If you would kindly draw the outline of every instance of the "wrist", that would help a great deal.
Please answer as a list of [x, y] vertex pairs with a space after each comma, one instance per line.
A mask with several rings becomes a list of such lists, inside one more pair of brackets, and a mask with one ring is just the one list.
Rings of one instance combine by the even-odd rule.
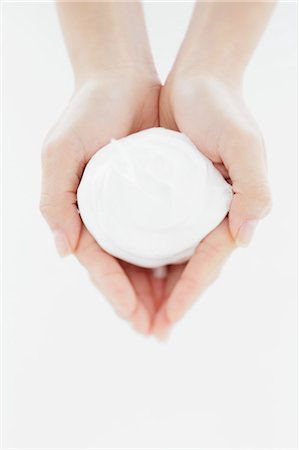
[[188, 53], [179, 54], [171, 72], [171, 76], [173, 79], [190, 78], [202, 78], [206, 79], [213, 78], [225, 84], [233, 89], [240, 89], [242, 85], [245, 67], [232, 60], [224, 55], [216, 55], [212, 52], [196, 52], [196, 50], [189, 49]]
[[156, 71], [154, 65], [150, 64], [141, 64], [129, 62], [119, 61], [114, 64], [112, 62], [108, 64], [88, 66], [77, 71], [74, 71], [75, 83], [75, 90], [79, 89], [86, 84], [103, 85], [101, 86], [117, 84], [124, 87], [129, 84], [135, 84], [148, 86], [159, 85], [160, 81]]
[[194, 83], [198, 84], [215, 85], [215, 84], [224, 86], [228, 90], [240, 95], [242, 94], [243, 74], [235, 70], [224, 70], [224, 68], [217, 65], [200, 64], [196, 64], [193, 62], [180, 64], [175, 63], [167, 79], [166, 84], [174, 91], [180, 89], [184, 86], [188, 89], [188, 86], [193, 87]]
[[126, 44], [121, 38], [115, 38], [101, 47], [96, 47], [94, 51], [79, 52], [77, 55], [72, 55], [72, 62], [75, 80], [77, 84], [81, 84], [92, 78], [100, 79], [108, 77], [114, 78], [123, 76], [126, 78], [135, 76], [146, 79], [158, 78], [155, 66], [151, 54], [147, 50], [146, 46], [142, 46], [139, 52], [131, 45], [127, 42]]
[[143, 77], [148, 77], [155, 73], [154, 65], [144, 21], [142, 6], [140, 2], [124, 2], [58, 2], [57, 6], [64, 36], [74, 73], [76, 84], [81, 84], [92, 78], [100, 78], [109, 74], [125, 72], [134, 72]]
[[190, 71], [196, 73], [211, 74], [229, 84], [240, 84], [249, 60], [274, 6], [274, 2], [240, 2], [223, 3], [215, 2], [199, 2], [195, 6], [191, 22], [175, 63], [176, 71]]
[[[210, 99], [214, 99], [216, 103], [223, 98], [234, 98], [241, 104], [243, 103], [242, 82], [233, 82], [213, 71], [202, 70], [197, 67], [188, 68], [184, 67], [184, 70], [174, 70], [169, 74], [164, 87], [161, 91], [160, 100], [160, 104], [164, 104], [164, 111], [171, 111], [174, 116], [176, 111], [181, 110], [181, 105], [187, 101], [189, 105], [198, 101], [203, 104], [209, 104]], [[166, 121], [170, 122], [171, 118], [167, 117]]]

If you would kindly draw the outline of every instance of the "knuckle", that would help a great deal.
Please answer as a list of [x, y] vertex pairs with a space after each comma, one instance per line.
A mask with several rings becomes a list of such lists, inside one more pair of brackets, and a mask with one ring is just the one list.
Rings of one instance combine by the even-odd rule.
[[228, 129], [229, 133], [228, 132], [230, 145], [231, 146], [238, 149], [241, 147], [250, 149], [255, 148], [260, 150], [264, 150], [264, 139], [262, 134], [259, 128], [247, 123], [243, 124], [236, 124], [235, 122], [231, 122]]
[[267, 214], [272, 208], [273, 203], [272, 199], [272, 195], [270, 190], [268, 184], [265, 183], [255, 187], [254, 192], [254, 196], [256, 200], [264, 210], [265, 210]]
[[51, 213], [52, 207], [50, 201], [49, 195], [43, 193], [41, 196], [39, 204], [39, 210], [43, 217], [47, 220], [51, 217], [52, 214]]
[[45, 175], [56, 173], [57, 167], [61, 160], [63, 154], [62, 150], [64, 150], [63, 146], [60, 142], [56, 141], [48, 141], [43, 145], [41, 154], [41, 158], [43, 173]]
[[57, 159], [61, 158], [63, 154], [70, 154], [74, 153], [74, 156], [77, 152], [77, 148], [74, 142], [67, 136], [58, 137], [52, 138], [50, 139], [46, 139], [42, 147], [42, 161], [46, 163], [50, 163], [52, 162], [57, 163]]
[[61, 145], [59, 141], [47, 141], [43, 144], [42, 151], [42, 158], [44, 162], [48, 162], [46, 161], [51, 160], [57, 156], [58, 156], [61, 148]]
[[272, 195], [271, 194], [269, 190], [267, 190], [267, 191], [263, 193], [262, 200], [262, 204], [263, 204], [265, 209], [267, 213], [272, 209], [273, 205]]
[[217, 244], [218, 243], [211, 242], [207, 239], [203, 239], [200, 244], [198, 248], [198, 253], [199, 251], [201, 255], [202, 254], [213, 256], [217, 256], [218, 255], [220, 250], [221, 250]]
[[72, 164], [70, 166], [80, 169], [82, 172], [87, 162], [85, 151], [80, 142], [70, 135], [68, 135], [47, 139], [43, 144], [41, 154], [42, 167], [45, 174], [56, 173], [57, 168]]
[[253, 160], [263, 161], [266, 162], [266, 151], [265, 142], [263, 136], [259, 130], [260, 129], [250, 128], [245, 128], [231, 129], [229, 144], [229, 146], [227, 142], [224, 144], [227, 149], [228, 155], [232, 158], [237, 154], [242, 155], [246, 155], [246, 158], [253, 158]]
[[246, 146], [247, 147], [252, 149], [253, 148], [260, 151], [264, 151], [265, 146], [264, 144], [264, 140], [263, 136], [259, 130], [257, 129], [249, 128], [251, 129], [241, 130], [240, 135], [240, 137], [243, 141]]

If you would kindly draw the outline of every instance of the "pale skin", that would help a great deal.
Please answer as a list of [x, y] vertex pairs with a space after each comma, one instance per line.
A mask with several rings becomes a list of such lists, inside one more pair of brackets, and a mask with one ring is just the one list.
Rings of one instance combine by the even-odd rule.
[[[120, 316], [131, 322], [137, 331], [163, 338], [173, 326], [216, 278], [226, 260], [236, 247], [249, 245], [256, 225], [271, 209], [271, 200], [263, 138], [242, 97], [242, 82], [245, 68], [273, 10], [274, 3], [199, 3], [195, 5], [192, 19], [172, 69], [164, 86], [160, 83], [152, 59], [141, 6], [138, 2], [130, 3], [105, 2], [101, 3], [61, 3], [57, 4], [62, 28], [74, 71], [75, 87], [70, 103], [45, 140], [42, 156], [43, 176], [42, 185], [41, 210], [54, 234], [57, 248], [61, 256], [73, 253], [88, 271], [93, 282], [109, 301]], [[106, 253], [95, 241], [83, 225], [77, 210], [76, 193], [84, 167], [95, 152], [108, 143], [111, 138], [119, 138], [156, 125], [184, 132], [233, 186], [234, 196], [228, 217], [199, 244], [194, 255], [187, 263], [169, 266], [166, 278], [156, 279], [152, 271], [128, 264]]]

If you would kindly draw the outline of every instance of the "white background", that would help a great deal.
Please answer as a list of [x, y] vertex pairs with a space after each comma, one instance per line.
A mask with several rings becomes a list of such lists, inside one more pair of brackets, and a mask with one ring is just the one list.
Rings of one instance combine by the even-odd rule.
[[[70, 447], [127, 448], [194, 448], [297, 447], [297, 314], [296, 291], [296, 152], [296, 58], [297, 4], [283, 3], [278, 6], [249, 66], [246, 79], [246, 98], [262, 128], [268, 149], [269, 169], [274, 198], [274, 210], [261, 224], [250, 248], [237, 251], [228, 262], [219, 279], [176, 327], [167, 343], [162, 343], [138, 335], [115, 315], [104, 299], [91, 284], [83, 268], [71, 257], [61, 260], [56, 253], [51, 235], [38, 210], [40, 183], [40, 151], [43, 138], [66, 104], [73, 89], [72, 74], [53, 5], [49, 3], [5, 3], [3, 7], [3, 90], [4, 264], [3, 337], [3, 447], [52, 448]], [[190, 17], [192, 3], [146, 3], [145, 8], [153, 50], [162, 79], [166, 76]]]

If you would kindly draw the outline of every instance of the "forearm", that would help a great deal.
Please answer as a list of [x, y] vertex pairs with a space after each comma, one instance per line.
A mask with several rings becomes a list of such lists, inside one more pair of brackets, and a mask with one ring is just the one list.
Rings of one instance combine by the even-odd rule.
[[96, 76], [114, 71], [132, 70], [135, 72], [146, 75], [155, 72], [144, 21], [142, 6], [139, 2], [102, 2], [98, 3], [94, 2], [57, 2], [57, 7], [62, 28], [68, 50], [74, 71], [75, 77], [79, 82], [92, 74]]
[[230, 2], [226, 3], [216, 2], [197, 3], [185, 38], [179, 52], [175, 65], [176, 70], [190, 69], [206, 73], [214, 73], [228, 79], [240, 80], [253, 51], [256, 46], [274, 8], [275, 2], [249, 2]]

